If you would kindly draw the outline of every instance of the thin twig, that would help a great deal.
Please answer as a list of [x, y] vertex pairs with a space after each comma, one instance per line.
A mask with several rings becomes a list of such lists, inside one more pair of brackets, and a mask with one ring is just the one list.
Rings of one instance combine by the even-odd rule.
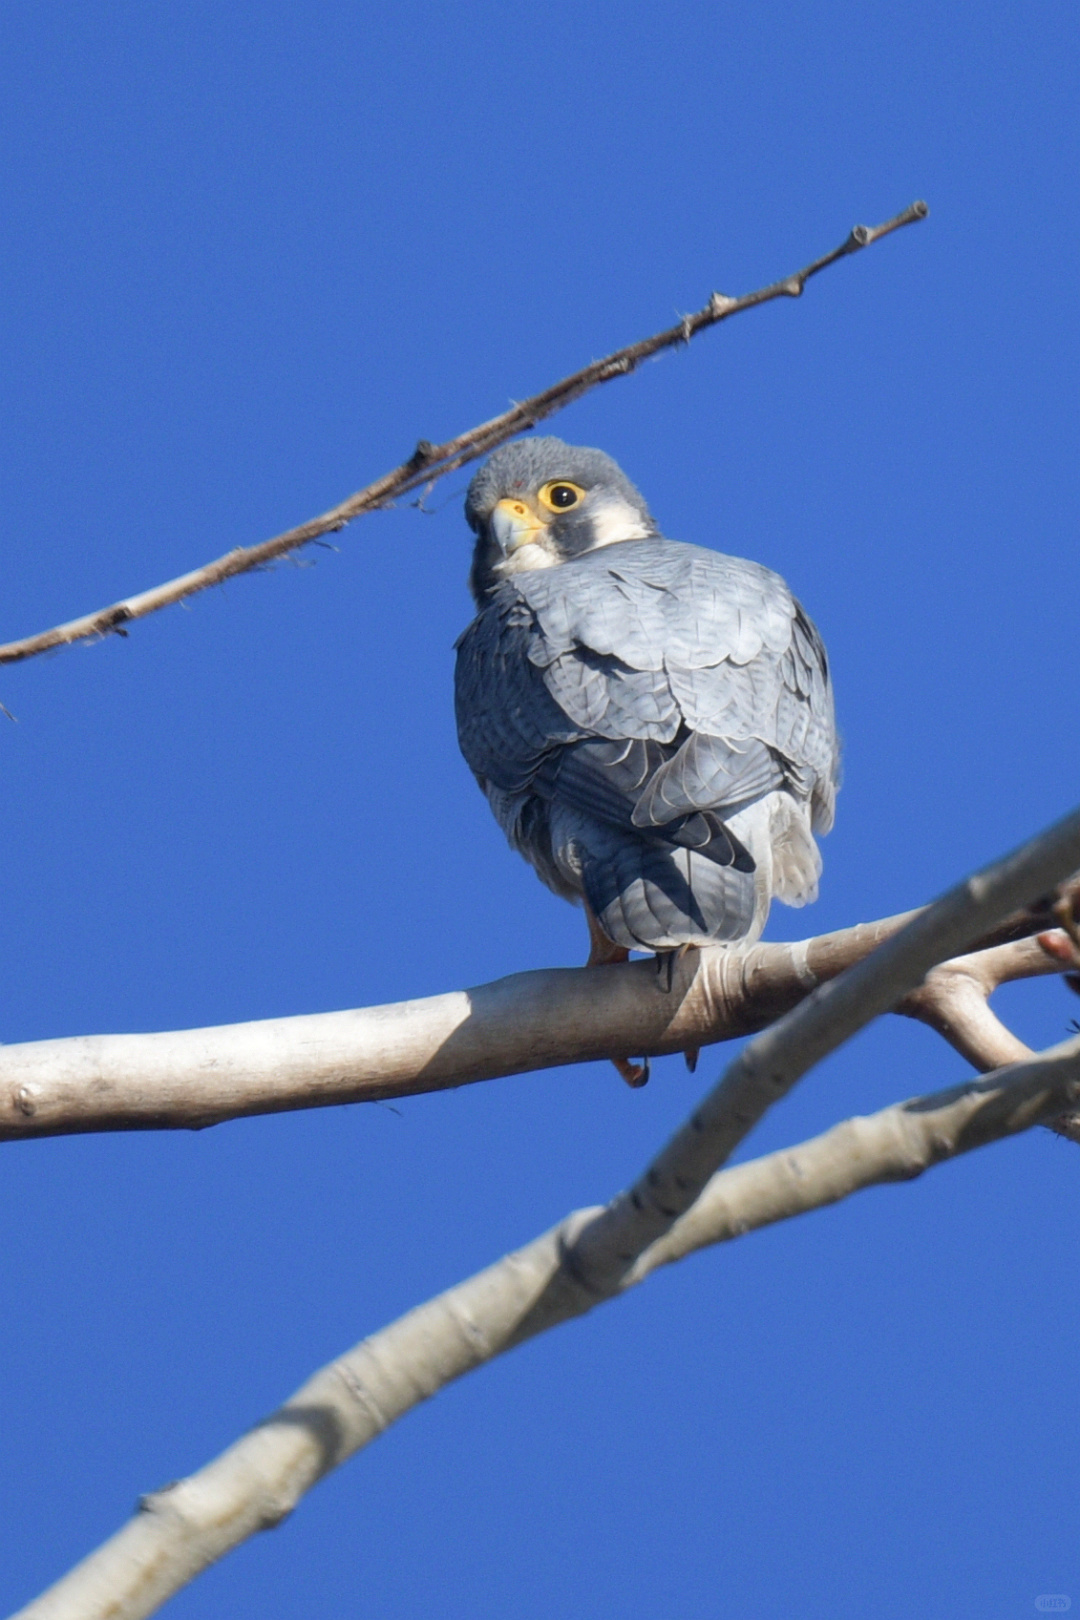
[[791, 276], [735, 299], [714, 292], [705, 307], [669, 328], [594, 362], [499, 416], [439, 445], [421, 439], [410, 459], [328, 511], [280, 535], [250, 547], [237, 548], [201, 568], [98, 611], [0, 647], [0, 664], [17, 662], [59, 646], [122, 631], [122, 626], [235, 576], [256, 569], [348, 524], [355, 518], [388, 505], [406, 492], [429, 484], [543, 421], [596, 387], [635, 370], [640, 363], [663, 350], [686, 343], [700, 331], [774, 299], [800, 295], [807, 281], [830, 265], [897, 230], [926, 217], [928, 205], [919, 201], [878, 227], [856, 226], [842, 245]]
[[[144, 1620], [198, 1574], [258, 1531], [279, 1525], [311, 1487], [409, 1411], [450, 1383], [560, 1320], [589, 1311], [603, 1297], [580, 1287], [562, 1318], [544, 1308], [582, 1227], [595, 1222], [595, 1209], [574, 1213], [543, 1236], [377, 1332], [322, 1369], [277, 1410], [197, 1473], [143, 1497], [133, 1520], [11, 1620]], [[702, 1248], [837, 1201], [869, 1186], [915, 1177], [940, 1162], [1044, 1122], [1080, 1097], [1080, 1038], [1021, 1065], [999, 1071], [981, 1082], [901, 1103], [870, 1117], [849, 1120], [813, 1140], [714, 1175], [695, 1205], [620, 1279], [620, 1294], [663, 1266]]]

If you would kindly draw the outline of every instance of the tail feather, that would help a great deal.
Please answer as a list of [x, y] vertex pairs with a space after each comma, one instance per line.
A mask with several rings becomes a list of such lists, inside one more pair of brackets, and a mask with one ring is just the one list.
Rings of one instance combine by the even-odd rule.
[[581, 848], [581, 875], [584, 892], [606, 935], [616, 943], [630, 949], [672, 949], [681, 945], [742, 938], [752, 930], [755, 911], [755, 876], [730, 865], [722, 867], [697, 851], [678, 849], [625, 835], [612, 834], [604, 827], [595, 843], [605, 846]]

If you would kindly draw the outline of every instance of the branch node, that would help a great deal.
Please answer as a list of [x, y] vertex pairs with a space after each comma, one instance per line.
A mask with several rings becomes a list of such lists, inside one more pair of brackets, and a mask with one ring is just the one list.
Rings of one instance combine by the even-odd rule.
[[136, 1508], [137, 1513], [151, 1513], [159, 1511], [163, 1505], [161, 1499], [169, 1493], [178, 1489], [182, 1482], [181, 1480], [173, 1480], [168, 1482], [154, 1491], [141, 1494], [137, 1499]]
[[[434, 460], [438, 459], [437, 447], [430, 441], [426, 439], [419, 439], [412, 455], [404, 466], [411, 472], [417, 472]], [[338, 529], [345, 526], [344, 521], [334, 526]]]

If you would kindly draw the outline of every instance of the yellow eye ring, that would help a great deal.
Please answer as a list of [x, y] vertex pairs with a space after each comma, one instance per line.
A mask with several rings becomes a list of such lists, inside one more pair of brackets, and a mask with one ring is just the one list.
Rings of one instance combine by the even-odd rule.
[[566, 479], [557, 479], [547, 483], [538, 492], [541, 503], [552, 512], [561, 513], [577, 505], [586, 493], [583, 488]]

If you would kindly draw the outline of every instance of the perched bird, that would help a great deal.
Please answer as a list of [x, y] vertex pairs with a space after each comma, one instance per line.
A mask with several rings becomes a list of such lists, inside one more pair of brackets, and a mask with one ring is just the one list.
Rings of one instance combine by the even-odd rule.
[[[813, 624], [778, 575], [758, 564], [662, 537], [642, 496], [607, 454], [542, 436], [504, 445], [474, 474], [464, 510], [477, 536], [469, 584], [479, 612], [457, 642], [456, 707], [460, 747], [507, 838], [555, 893], [584, 904], [591, 938], [590, 964], [624, 960], [632, 948], [667, 953], [692, 945], [757, 938], [774, 897], [796, 907], [816, 898], [821, 861], [813, 833], [830, 830], [838, 781], [838, 746], [826, 652]], [[644, 1083], [648, 1070], [615, 1060], [630, 1084]]]

